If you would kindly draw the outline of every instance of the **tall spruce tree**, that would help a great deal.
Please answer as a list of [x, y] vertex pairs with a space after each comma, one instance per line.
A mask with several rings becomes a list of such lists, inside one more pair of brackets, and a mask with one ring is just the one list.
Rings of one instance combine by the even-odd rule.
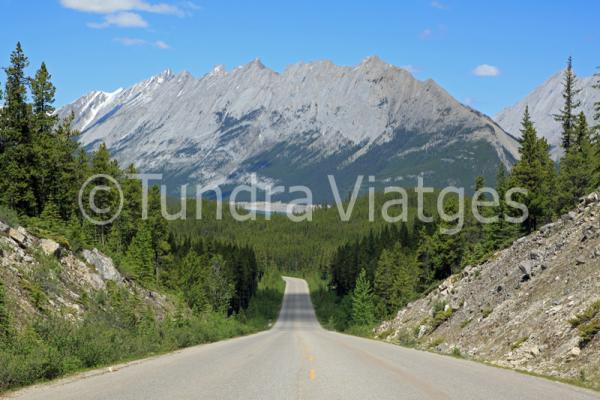
[[533, 122], [530, 117], [527, 107], [523, 116], [521, 132], [522, 137], [520, 150], [520, 159], [513, 167], [511, 177], [511, 186], [526, 189], [528, 193], [526, 195], [518, 196], [522, 203], [527, 206], [529, 214], [523, 224], [524, 233], [528, 233], [536, 229], [541, 224], [549, 221], [555, 208], [554, 187], [556, 179], [556, 174], [553, 162], [549, 155], [549, 146], [545, 138], [538, 136]]
[[364, 326], [371, 325], [375, 320], [375, 303], [371, 285], [367, 277], [365, 269], [362, 269], [359, 274], [357, 279], [355, 288], [352, 294], [352, 318], [353, 324]]
[[32, 113], [31, 117], [32, 143], [34, 153], [32, 182], [38, 210], [42, 211], [46, 208], [49, 197], [57, 197], [60, 192], [56, 187], [64, 161], [58, 157], [61, 144], [54, 133], [54, 127], [58, 119], [54, 113], [54, 98], [56, 90], [51, 81], [51, 76], [43, 62], [33, 78], [28, 78], [32, 99]]
[[33, 190], [34, 162], [34, 154], [32, 142], [32, 133], [30, 128], [31, 112], [31, 107], [27, 102], [27, 86], [28, 82], [24, 69], [30, 64], [19, 42], [17, 43], [15, 50], [10, 55], [10, 66], [4, 69], [6, 74], [5, 97], [4, 106], [1, 111], [0, 117], [2, 126], [0, 142], [0, 193], [1, 201], [20, 212], [33, 215], [41, 211], [37, 207], [35, 195]]
[[562, 127], [562, 146], [566, 153], [569, 149], [573, 141], [573, 131], [576, 120], [576, 109], [580, 106], [580, 102], [577, 97], [581, 90], [577, 88], [577, 79], [572, 66], [572, 57], [568, 57], [567, 66], [564, 74], [563, 85], [563, 92], [562, 94], [564, 101], [563, 107], [558, 114], [554, 115], [555, 120], [561, 123]]
[[575, 141], [569, 150], [560, 161], [559, 180], [559, 192], [558, 208], [559, 212], [566, 212], [577, 204], [579, 198], [583, 196], [593, 189], [595, 181], [594, 172], [595, 168], [594, 163], [594, 155], [590, 135], [590, 131], [585, 116], [582, 111], [577, 117], [573, 130]]
[[146, 222], [141, 222], [140, 226], [129, 247], [125, 259], [125, 263], [127, 270], [131, 273], [138, 279], [144, 282], [151, 282], [154, 276], [154, 264], [152, 242], [152, 236], [150, 228]]

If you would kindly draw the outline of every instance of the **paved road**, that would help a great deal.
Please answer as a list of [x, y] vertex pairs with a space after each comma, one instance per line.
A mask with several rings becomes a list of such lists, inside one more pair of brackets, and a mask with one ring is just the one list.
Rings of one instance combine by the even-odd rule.
[[120, 367], [113, 372], [94, 373], [39, 386], [13, 394], [14, 398], [32, 400], [115, 400], [242, 399], [345, 399], [405, 399], [454, 399], [459, 400], [482, 399], [533, 400], [600, 399], [599, 394], [561, 384], [471, 362], [404, 348], [380, 342], [330, 332], [321, 328], [316, 320], [305, 280], [286, 277], [287, 284], [282, 311], [277, 323], [271, 330], [250, 336], [190, 348], [182, 351]]

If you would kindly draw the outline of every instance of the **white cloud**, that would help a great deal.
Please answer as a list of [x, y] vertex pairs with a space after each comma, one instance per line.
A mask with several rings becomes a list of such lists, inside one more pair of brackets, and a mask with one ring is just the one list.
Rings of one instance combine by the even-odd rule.
[[141, 39], [137, 38], [121, 37], [119, 38], [115, 38], [115, 40], [125, 46], [133, 46], [146, 45], [148, 41]]
[[437, 1], [432, 1], [431, 5], [433, 8], [440, 9], [447, 9], [447, 5], [441, 2]]
[[60, 0], [61, 6], [83, 12], [105, 14], [109, 14], [126, 11], [139, 11], [162, 14], [169, 14], [183, 16], [184, 12], [179, 7], [164, 3], [152, 4], [142, 0]]
[[433, 34], [433, 31], [430, 29], [428, 28], [426, 29], [420, 33], [420, 38], [424, 40], [427, 40], [431, 38]]
[[88, 26], [94, 28], [99, 29], [106, 28], [110, 26], [126, 27], [141, 28], [145, 28], [149, 26], [146, 20], [138, 14], [130, 12], [118, 12], [120, 13], [106, 15], [103, 22], [95, 23], [97, 22], [88, 23]]
[[171, 47], [168, 44], [161, 40], [159, 40], [154, 42], [154, 46], [160, 49], [168, 49]]
[[472, 71], [474, 75], [482, 77], [493, 77], [497, 76], [501, 73], [499, 68], [495, 66], [487, 64], [482, 64], [478, 66]]
[[125, 46], [147, 46], [149, 45], [161, 49], [168, 49], [171, 47], [167, 43], [161, 40], [153, 41], [155, 42], [150, 42], [146, 40], [138, 38], [123, 37], [120, 37], [113, 39], [117, 42]]

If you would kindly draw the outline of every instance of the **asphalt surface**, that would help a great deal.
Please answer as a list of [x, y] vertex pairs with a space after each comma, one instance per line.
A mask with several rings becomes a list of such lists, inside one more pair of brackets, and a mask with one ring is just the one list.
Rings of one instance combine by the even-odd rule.
[[404, 348], [386, 343], [339, 334], [322, 329], [316, 320], [305, 280], [285, 277], [287, 283], [283, 306], [278, 321], [271, 330], [253, 335], [195, 347], [158, 357], [115, 367], [111, 372], [105, 369], [30, 388], [11, 394], [9, 398], [33, 400], [89, 400], [216, 399], [220, 400], [237, 399], [378, 399], [440, 399], [467, 400], [471, 399], [544, 400], [600, 399], [597, 393], [559, 383], [462, 360]]

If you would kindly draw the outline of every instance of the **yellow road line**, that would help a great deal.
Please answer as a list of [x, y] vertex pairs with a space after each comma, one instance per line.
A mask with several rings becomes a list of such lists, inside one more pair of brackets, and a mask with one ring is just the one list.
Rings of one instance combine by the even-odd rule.
[[310, 369], [309, 373], [309, 377], [311, 381], [315, 379], [316, 377], [316, 373], [314, 369]]

